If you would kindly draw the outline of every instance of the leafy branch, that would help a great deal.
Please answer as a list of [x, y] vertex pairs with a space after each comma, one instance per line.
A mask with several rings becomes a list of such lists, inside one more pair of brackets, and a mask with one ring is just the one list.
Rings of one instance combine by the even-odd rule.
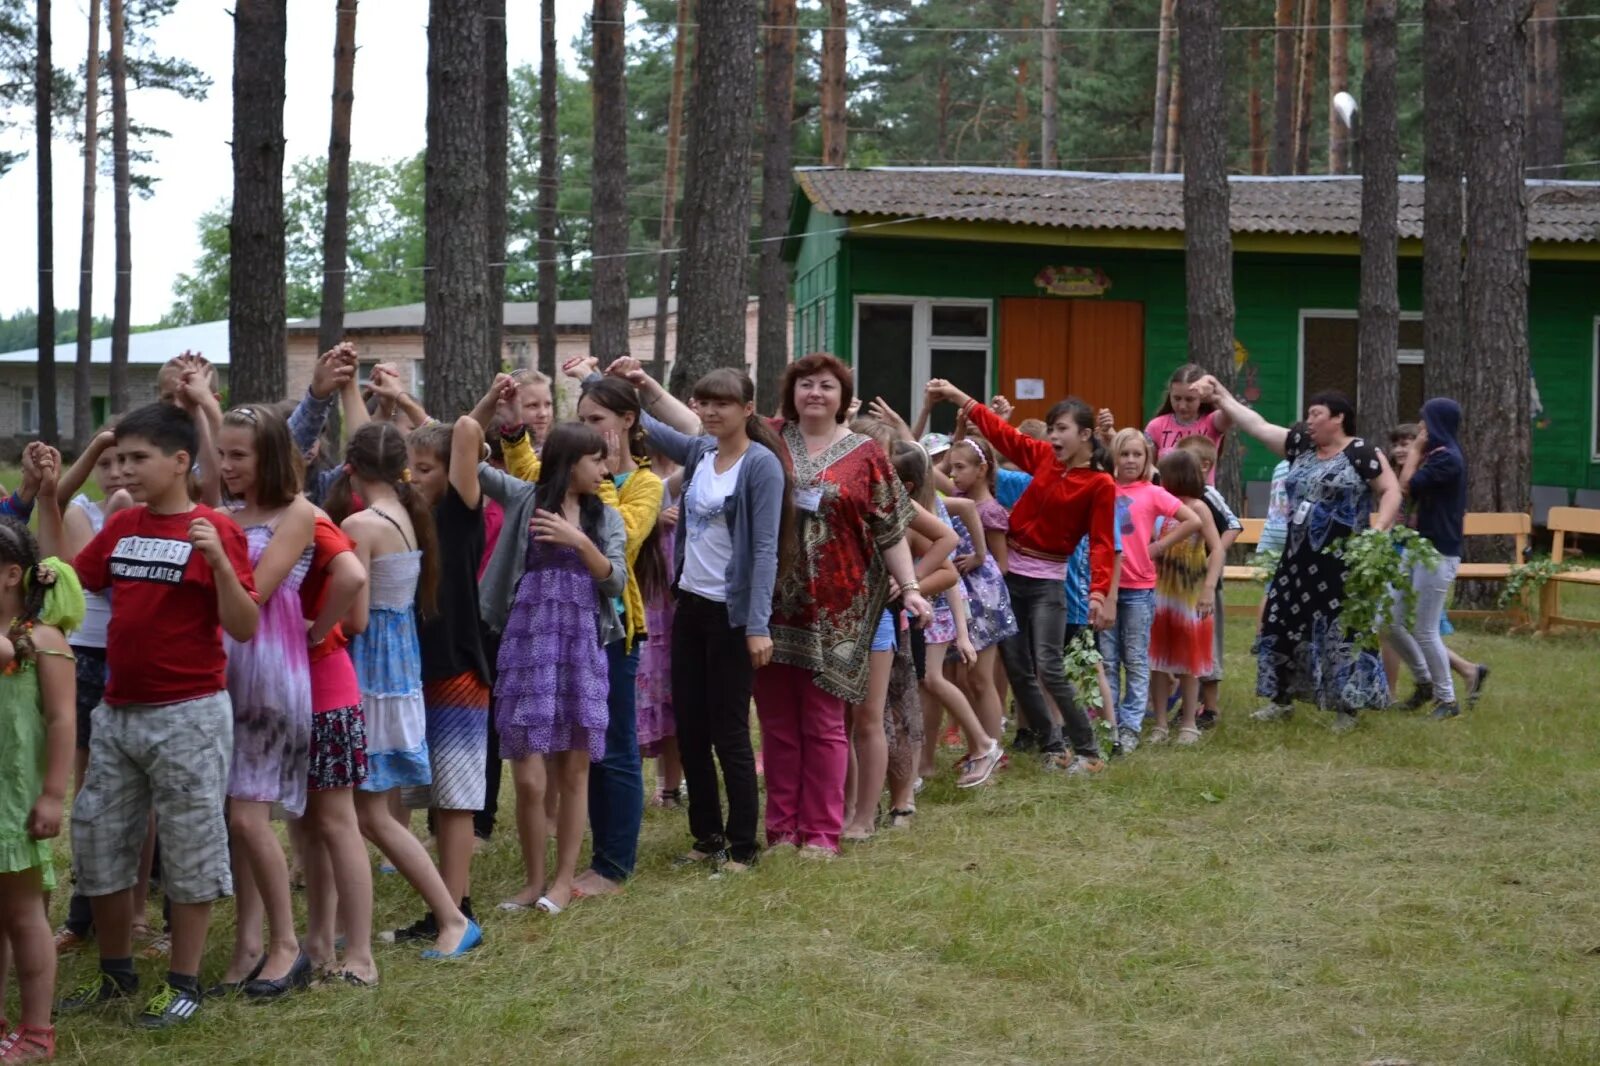
[[1411, 580], [1412, 568], [1420, 564], [1431, 569], [1441, 564], [1442, 558], [1430, 542], [1409, 528], [1397, 527], [1388, 531], [1367, 529], [1336, 541], [1323, 550], [1343, 561], [1346, 569], [1340, 615], [1342, 626], [1360, 648], [1376, 652], [1389, 620], [1394, 593], [1398, 591], [1402, 600], [1403, 616], [1409, 625], [1415, 617], [1415, 593]]
[[1505, 580], [1497, 603], [1501, 610], [1510, 610], [1538, 600], [1545, 585], [1557, 575], [1575, 569], [1575, 564], [1570, 561], [1557, 561], [1547, 556], [1537, 556], [1524, 563], [1511, 568]]
[[1064, 653], [1065, 678], [1083, 703], [1094, 708], [1102, 708], [1103, 702], [1098, 681], [1097, 667], [1102, 661], [1092, 630], [1084, 629], [1079, 632], [1067, 646]]

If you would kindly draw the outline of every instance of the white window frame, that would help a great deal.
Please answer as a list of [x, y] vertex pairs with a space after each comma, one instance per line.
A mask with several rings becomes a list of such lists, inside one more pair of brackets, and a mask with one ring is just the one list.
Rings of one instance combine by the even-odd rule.
[[38, 393], [35, 386], [29, 385], [19, 386], [19, 421], [21, 425], [21, 432], [28, 434], [39, 434], [40, 414]]
[[[858, 294], [854, 297], [852, 307], [852, 366], [858, 366], [861, 357], [859, 331], [861, 305], [868, 304], [911, 306], [913, 310], [912, 352], [910, 394], [914, 404], [922, 394], [931, 375], [931, 352], [933, 348], [983, 352], [985, 391], [993, 381], [995, 322], [994, 301], [983, 299], [921, 297]], [[987, 329], [984, 337], [946, 337], [934, 335], [932, 331], [932, 312], [934, 307], [981, 307], [987, 311]], [[914, 419], [916, 411], [900, 412], [909, 419]]]
[[1591, 416], [1590, 433], [1592, 454], [1591, 463], [1600, 463], [1600, 315], [1595, 315], [1592, 325], [1592, 348], [1590, 393], [1591, 401]]
[[[1297, 366], [1296, 401], [1294, 416], [1297, 422], [1304, 410], [1305, 394], [1304, 380], [1305, 374], [1305, 352], [1304, 337], [1306, 320], [1317, 318], [1340, 319], [1359, 319], [1359, 311], [1352, 309], [1333, 309], [1303, 308], [1298, 313], [1297, 336]], [[1411, 365], [1424, 365], [1425, 353], [1423, 349], [1401, 348], [1398, 352], [1398, 364], [1402, 366]], [[1424, 313], [1417, 311], [1400, 311], [1399, 321], [1421, 321]], [[1353, 403], [1357, 397], [1351, 397]]]

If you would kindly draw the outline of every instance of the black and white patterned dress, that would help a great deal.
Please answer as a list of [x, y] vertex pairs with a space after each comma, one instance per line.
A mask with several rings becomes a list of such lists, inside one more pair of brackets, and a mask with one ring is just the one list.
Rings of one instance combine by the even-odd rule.
[[1390, 695], [1379, 655], [1357, 648], [1339, 622], [1346, 573], [1342, 560], [1324, 550], [1341, 538], [1369, 527], [1374, 500], [1371, 482], [1384, 471], [1376, 447], [1358, 437], [1332, 458], [1321, 458], [1303, 423], [1290, 428], [1285, 445], [1285, 459], [1291, 464], [1286, 484], [1289, 500], [1289, 522], [1283, 554], [1268, 590], [1262, 626], [1254, 647], [1258, 662], [1257, 694], [1283, 705], [1299, 699], [1329, 710], [1352, 712], [1386, 706]]

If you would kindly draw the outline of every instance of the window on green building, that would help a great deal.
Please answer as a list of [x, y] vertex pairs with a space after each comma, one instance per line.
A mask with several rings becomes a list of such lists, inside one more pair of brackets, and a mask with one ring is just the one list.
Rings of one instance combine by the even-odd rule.
[[[1343, 392], [1354, 401], [1358, 394], [1358, 321], [1356, 312], [1337, 310], [1301, 311], [1301, 391], [1297, 412], [1303, 410], [1304, 399], [1319, 392], [1333, 390]], [[1397, 409], [1402, 419], [1409, 421], [1416, 418], [1425, 399], [1424, 378], [1423, 323], [1419, 313], [1402, 313], [1399, 331], [1399, 392]], [[1376, 435], [1387, 432], [1388, 427], [1362, 427]]]
[[[857, 394], [867, 399], [881, 396], [910, 422], [921, 408], [923, 388], [930, 378], [945, 378], [975, 397], [986, 398], [989, 389], [993, 308], [988, 301], [936, 301], [924, 299], [884, 297], [857, 299], [856, 308], [854, 359], [857, 378]], [[929, 429], [947, 433], [953, 428], [955, 412], [946, 404], [933, 414]]]

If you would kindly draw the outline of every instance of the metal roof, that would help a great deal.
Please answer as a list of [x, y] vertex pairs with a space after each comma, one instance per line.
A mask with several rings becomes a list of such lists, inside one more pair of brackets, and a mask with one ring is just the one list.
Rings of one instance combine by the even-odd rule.
[[[344, 330], [348, 333], [386, 331], [393, 332], [422, 331], [424, 323], [425, 306], [422, 302], [359, 312], [347, 312], [344, 317]], [[586, 330], [592, 322], [592, 303], [587, 300], [566, 300], [557, 302], [556, 324], [558, 329]], [[506, 329], [532, 332], [538, 325], [538, 306], [536, 302], [504, 303], [503, 320]], [[654, 318], [657, 298], [651, 296], [629, 299], [629, 320], [634, 321]], [[289, 321], [287, 330], [292, 333], [318, 331], [319, 316]], [[675, 313], [677, 305], [675, 297], [668, 300], [668, 314]]]
[[[128, 359], [129, 365], [159, 365], [186, 351], [193, 351], [204, 355], [212, 364], [226, 367], [229, 362], [229, 332], [227, 319], [206, 323], [130, 334]], [[91, 361], [96, 364], [110, 364], [111, 337], [95, 339], [91, 345]], [[0, 363], [34, 363], [38, 361], [36, 347], [7, 353], [0, 353]], [[55, 361], [59, 364], [75, 362], [77, 349], [76, 341], [55, 346]]]

